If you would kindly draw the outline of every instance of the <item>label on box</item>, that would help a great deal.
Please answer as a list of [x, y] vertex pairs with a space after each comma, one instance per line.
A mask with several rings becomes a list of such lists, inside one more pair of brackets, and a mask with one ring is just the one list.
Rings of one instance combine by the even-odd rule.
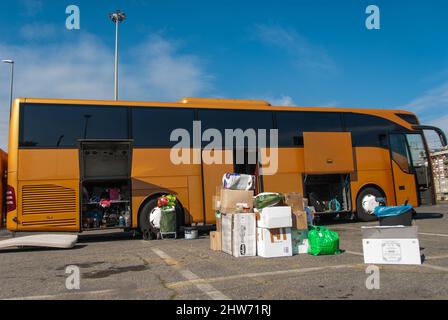
[[401, 251], [401, 246], [399, 242], [397, 241], [384, 241], [382, 244], [382, 252], [383, 260], [387, 262], [397, 262], [401, 261], [402, 256]]

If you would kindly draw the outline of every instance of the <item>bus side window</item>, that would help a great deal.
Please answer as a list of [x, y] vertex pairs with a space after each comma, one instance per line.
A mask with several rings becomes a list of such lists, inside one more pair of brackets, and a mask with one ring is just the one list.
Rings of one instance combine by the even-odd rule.
[[278, 143], [280, 147], [303, 147], [304, 143], [303, 138], [303, 132], [339, 132], [343, 131], [341, 119], [341, 114], [337, 112], [325, 112], [303, 111], [276, 111], [276, 119], [278, 130]]
[[410, 160], [405, 134], [390, 134], [390, 146], [392, 155], [392, 159], [397, 163], [404, 172], [410, 173]]
[[250, 151], [247, 149], [241, 152], [244, 152], [244, 163], [237, 163], [236, 155], [237, 151], [238, 150], [234, 150], [233, 154], [234, 168], [234, 172], [240, 174], [244, 174], [257, 175], [257, 152], [255, 151]]

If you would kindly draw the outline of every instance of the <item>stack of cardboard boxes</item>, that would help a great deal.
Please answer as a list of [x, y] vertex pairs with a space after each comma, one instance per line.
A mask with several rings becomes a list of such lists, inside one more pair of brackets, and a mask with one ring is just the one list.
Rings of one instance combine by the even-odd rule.
[[293, 254], [300, 254], [308, 252], [308, 225], [312, 223], [312, 217], [309, 217], [305, 209], [308, 204], [308, 200], [298, 193], [289, 193], [285, 195], [285, 203], [291, 207], [292, 213], [292, 229], [291, 233], [292, 241], [292, 248]]
[[211, 246], [212, 250], [221, 250], [236, 257], [247, 256], [256, 256], [256, 233], [255, 214], [253, 211], [253, 198], [254, 194], [253, 190], [234, 190], [222, 188], [214, 199], [216, 214], [216, 219], [217, 231], [211, 233]]
[[280, 203], [276, 206], [268, 207], [258, 210], [253, 208], [254, 190], [233, 190], [220, 187], [213, 200], [216, 214], [216, 231], [210, 232], [211, 250], [222, 251], [237, 257], [251, 256], [274, 257], [283, 257], [301, 253], [308, 253], [308, 223], [305, 209], [307, 202], [301, 194], [295, 193], [285, 194], [285, 203]]

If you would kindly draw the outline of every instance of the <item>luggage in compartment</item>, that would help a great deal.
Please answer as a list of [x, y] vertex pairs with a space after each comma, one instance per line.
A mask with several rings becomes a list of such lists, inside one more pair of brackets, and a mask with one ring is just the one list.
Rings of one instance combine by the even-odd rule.
[[82, 214], [82, 224], [83, 230], [106, 228], [127, 228], [131, 227], [130, 197], [129, 196], [129, 186], [127, 181], [122, 181], [98, 182], [83, 182]]
[[343, 212], [348, 212], [351, 210], [350, 187], [350, 174], [326, 174], [324, 175], [304, 175], [303, 185], [304, 187], [304, 192], [308, 201], [308, 205], [314, 207], [314, 208], [318, 214], [332, 214]]
[[132, 143], [128, 140], [80, 140], [79, 150], [80, 154], [80, 168], [82, 195], [82, 230], [109, 228], [129, 228], [132, 226], [131, 211], [131, 181]]

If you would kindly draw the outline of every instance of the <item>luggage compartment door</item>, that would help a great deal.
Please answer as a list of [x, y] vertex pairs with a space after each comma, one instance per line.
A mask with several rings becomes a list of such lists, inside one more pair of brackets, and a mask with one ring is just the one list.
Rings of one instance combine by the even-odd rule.
[[354, 172], [354, 159], [351, 136], [351, 132], [303, 132], [304, 142], [304, 173], [309, 174], [323, 174], [346, 173]]

